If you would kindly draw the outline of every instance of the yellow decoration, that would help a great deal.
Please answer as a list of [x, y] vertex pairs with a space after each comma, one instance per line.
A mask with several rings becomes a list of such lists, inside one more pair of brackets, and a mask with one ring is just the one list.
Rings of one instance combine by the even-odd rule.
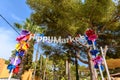
[[28, 43], [24, 42], [26, 41], [21, 41], [21, 42], [16, 44], [16, 49], [17, 51], [21, 49], [22, 50], [27, 50], [29, 46]]

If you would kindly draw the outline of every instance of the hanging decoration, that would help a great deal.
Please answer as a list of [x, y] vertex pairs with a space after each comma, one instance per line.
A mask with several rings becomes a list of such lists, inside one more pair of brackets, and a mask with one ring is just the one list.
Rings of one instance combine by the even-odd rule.
[[17, 43], [15, 48], [16, 50], [15, 56], [16, 54], [16, 56], [11, 58], [10, 61], [10, 63], [7, 67], [7, 68], [9, 71], [10, 75], [8, 79], [9, 80], [11, 79], [12, 75], [13, 74], [17, 74], [19, 71], [20, 66], [22, 57], [24, 56], [29, 47], [29, 43], [28, 43], [32, 36], [34, 36], [34, 35], [30, 33], [30, 32], [26, 30], [22, 30], [20, 36], [17, 37], [16, 40], [17, 41], [19, 42]]
[[88, 44], [93, 46], [92, 50], [90, 52], [93, 58], [92, 60], [94, 64], [94, 68], [97, 69], [99, 69], [102, 80], [104, 80], [103, 74], [102, 71], [104, 70], [104, 66], [102, 65], [103, 59], [101, 56], [98, 56], [99, 52], [97, 48], [96, 47], [96, 40], [98, 37], [95, 33], [95, 31], [91, 29], [87, 29], [89, 30], [86, 30], [86, 39], [88, 43]]
[[[29, 46], [29, 42], [34, 35], [30, 33], [30, 32], [26, 30], [22, 30], [20, 35], [16, 38], [17, 43], [18, 42], [15, 47], [16, 51], [15, 55], [17, 56], [11, 58], [10, 61], [10, 63], [7, 67], [7, 68], [9, 71], [10, 75], [8, 79], [9, 80], [11, 79], [12, 74], [18, 74], [20, 67], [22, 57], [25, 55], [27, 50], [28, 50]], [[95, 69], [99, 69], [102, 79], [103, 80], [104, 80], [104, 79], [102, 71], [104, 70], [104, 66], [102, 64], [103, 60], [105, 63], [105, 57], [102, 56], [102, 57], [98, 54], [100, 53], [99, 51], [96, 47], [97, 45], [96, 41], [98, 37], [96, 33], [95, 35], [95, 31], [91, 29], [87, 29], [84, 36], [78, 35], [79, 39], [79, 41], [82, 45], [86, 45], [87, 44], [92, 47], [92, 50], [90, 52], [92, 56], [92, 59], [94, 66]], [[69, 42], [69, 44], [73, 44], [75, 42]], [[41, 34], [39, 35], [43, 37], [44, 35], [45, 34]], [[102, 53], [103, 55], [103, 52], [101, 49]], [[106, 64], [105, 67], [107, 69]], [[109, 73], [107, 70], [108, 73], [109, 75]], [[39, 40], [38, 41], [39, 43]]]

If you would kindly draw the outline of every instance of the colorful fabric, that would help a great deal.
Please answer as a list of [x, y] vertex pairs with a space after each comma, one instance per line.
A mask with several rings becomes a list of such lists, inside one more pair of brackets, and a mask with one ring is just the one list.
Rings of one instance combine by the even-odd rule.
[[[18, 42], [15, 47], [17, 51], [16, 52], [16, 56], [18, 56], [19, 58], [19, 56], [22, 57], [24, 56], [25, 52], [29, 47], [29, 44], [27, 43], [34, 35], [35, 34], [31, 34], [29, 31], [25, 30], [22, 30], [21, 35], [16, 38], [16, 39]], [[19, 72], [19, 66], [17, 65], [20, 65], [21, 61], [21, 60], [22, 59], [18, 58], [17, 59], [15, 62], [15, 58], [11, 58], [10, 60], [10, 64], [7, 66], [7, 70], [8, 68], [10, 73], [13, 69], [13, 73], [16, 74]]]
[[93, 59], [94, 64], [102, 64], [103, 58], [100, 56], [98, 56], [94, 58]]
[[26, 35], [21, 35], [16, 38], [16, 41], [20, 42], [21, 41], [25, 41], [29, 40], [29, 39], [31, 35], [32, 34], [28, 34]]
[[93, 42], [97, 39], [97, 35], [95, 34], [94, 34], [90, 36], [89, 35], [88, 40], [94, 41]]
[[25, 52], [24, 50], [20, 50], [19, 52], [19, 56], [22, 56], [20, 57], [24, 56]]
[[9, 70], [9, 74], [12, 70], [12, 68], [13, 70], [16, 66], [12, 64], [9, 64], [7, 67], [7, 69]]
[[[19, 57], [16, 61], [15, 65], [17, 65], [21, 63], [21, 61]], [[11, 58], [10, 60], [11, 60], [10, 64], [14, 64], [15, 58]]]
[[29, 33], [30, 32], [26, 30], [22, 30], [21, 33], [21, 35], [28, 35]]
[[21, 50], [25, 50], [24, 51], [28, 49], [29, 47], [28, 43], [24, 41], [20, 41], [22, 42], [16, 44], [16, 49], [17, 51]]
[[16, 68], [13, 69], [13, 73], [16, 74], [19, 72], [19, 66], [17, 64]]
[[[99, 69], [98, 64], [96, 64], [95, 63], [94, 68]], [[104, 66], [102, 65], [100, 65], [101, 70], [104, 71]]]
[[96, 56], [97, 55], [99, 51], [97, 50], [91, 50], [90, 53], [94, 56]]
[[91, 40], [87, 40], [87, 43], [90, 45], [92, 45], [92, 41]]
[[94, 34], [96, 33], [91, 29], [90, 29], [86, 31], [86, 35], [89, 37]]

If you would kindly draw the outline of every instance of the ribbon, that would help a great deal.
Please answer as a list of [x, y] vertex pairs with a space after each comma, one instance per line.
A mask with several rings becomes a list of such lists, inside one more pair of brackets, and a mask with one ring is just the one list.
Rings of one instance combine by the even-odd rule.
[[91, 29], [90, 29], [86, 31], [86, 35], [89, 37], [94, 34], [96, 33]]
[[94, 64], [102, 64], [103, 58], [100, 56], [98, 56], [94, 58], [93, 59]]
[[9, 74], [12, 70], [12, 68], [13, 70], [16, 66], [12, 64], [9, 64], [7, 67], [8, 70], [9, 68]]
[[19, 72], [19, 66], [17, 65], [15, 69], [14, 67], [13, 73], [16, 74]]
[[97, 55], [99, 51], [97, 50], [91, 50], [90, 53], [95, 56]]
[[24, 42], [26, 41], [21, 41], [21, 42], [16, 44], [16, 49], [17, 51], [21, 50], [25, 50], [24, 51], [28, 49], [29, 46], [28, 43]]
[[[21, 63], [21, 61], [19, 57], [16, 61], [15, 65], [17, 65]], [[14, 64], [15, 58], [11, 58], [10, 60], [11, 60], [10, 64]]]
[[95, 41], [97, 39], [97, 35], [95, 34], [94, 34], [90, 36], [89, 35], [88, 40]]
[[[94, 68], [99, 69], [99, 67], [97, 63], [96, 65], [95, 63]], [[104, 66], [102, 65], [100, 65], [101, 70], [104, 71]]]
[[22, 30], [21, 33], [21, 35], [25, 35], [29, 34], [29, 31], [25, 30]]
[[21, 41], [25, 41], [29, 40], [29, 39], [31, 35], [32, 34], [28, 34], [26, 35], [21, 35], [16, 38], [16, 41], [20, 42]]

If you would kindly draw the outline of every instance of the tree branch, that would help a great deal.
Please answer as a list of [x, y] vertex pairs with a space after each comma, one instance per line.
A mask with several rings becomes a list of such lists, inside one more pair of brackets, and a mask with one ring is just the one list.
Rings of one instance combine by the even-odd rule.
[[108, 46], [106, 45], [103, 52], [104, 52], [104, 56], [106, 57], [107, 49], [108, 51]]
[[83, 60], [80, 56], [81, 55], [76, 54], [76, 56], [79, 60], [80, 61], [83, 63], [88, 64], [88, 61]]
[[103, 32], [106, 26], [108, 26], [114, 23], [115, 22], [117, 22], [120, 18], [120, 14], [118, 15], [112, 20], [110, 20], [102, 27], [101, 32]]

